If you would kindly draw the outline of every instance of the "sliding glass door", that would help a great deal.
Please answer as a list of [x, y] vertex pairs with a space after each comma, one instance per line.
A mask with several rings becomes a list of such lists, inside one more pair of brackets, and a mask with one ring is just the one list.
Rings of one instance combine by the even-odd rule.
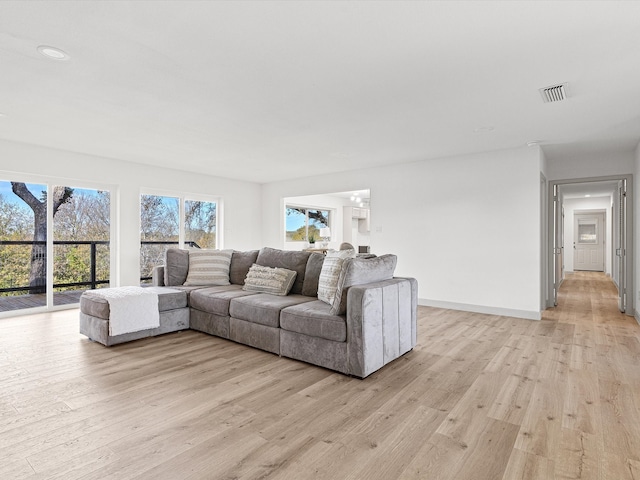
[[82, 292], [88, 289], [108, 287], [110, 282], [110, 192], [100, 190], [76, 188], [55, 185], [54, 191], [67, 192], [67, 196], [56, 210], [53, 219], [53, 242], [54, 262], [53, 269], [54, 305], [60, 305], [77, 303]]
[[82, 290], [110, 285], [110, 195], [108, 191], [8, 180], [0, 182], [0, 313], [31, 308], [77, 303]]

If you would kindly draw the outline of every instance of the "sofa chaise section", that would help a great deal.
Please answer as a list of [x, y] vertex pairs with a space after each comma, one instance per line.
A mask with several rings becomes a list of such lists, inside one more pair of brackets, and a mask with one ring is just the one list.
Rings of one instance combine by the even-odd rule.
[[80, 333], [85, 335], [89, 338], [106, 346], [110, 346], [152, 336], [188, 329], [190, 326], [189, 309], [187, 305], [187, 293], [181, 290], [167, 287], [147, 287], [158, 295], [158, 307], [160, 324], [158, 328], [141, 330], [118, 335], [110, 335], [109, 328], [110, 308], [107, 300], [89, 290], [83, 293], [80, 299]]

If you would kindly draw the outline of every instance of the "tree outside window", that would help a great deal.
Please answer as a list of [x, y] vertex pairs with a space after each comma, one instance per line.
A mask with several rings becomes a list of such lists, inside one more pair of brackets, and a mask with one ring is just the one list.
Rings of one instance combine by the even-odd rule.
[[320, 239], [320, 228], [329, 227], [330, 219], [330, 211], [322, 209], [291, 206], [286, 206], [286, 242], [302, 242]]
[[[178, 247], [182, 243], [185, 247], [217, 249], [217, 202], [194, 200], [177, 197], [142, 194], [141, 199], [141, 258], [140, 271], [142, 284], [150, 282], [153, 268], [164, 263], [165, 250], [171, 247]], [[183, 239], [181, 238], [180, 225], [184, 227]], [[183, 208], [181, 213], [181, 203]]]

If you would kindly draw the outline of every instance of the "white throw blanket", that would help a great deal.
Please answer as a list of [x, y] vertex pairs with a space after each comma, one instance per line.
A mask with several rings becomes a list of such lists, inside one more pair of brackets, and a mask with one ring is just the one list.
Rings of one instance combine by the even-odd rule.
[[108, 300], [110, 310], [109, 327], [109, 335], [112, 336], [159, 327], [158, 295], [154, 292], [141, 287], [131, 286], [93, 290], [92, 293]]

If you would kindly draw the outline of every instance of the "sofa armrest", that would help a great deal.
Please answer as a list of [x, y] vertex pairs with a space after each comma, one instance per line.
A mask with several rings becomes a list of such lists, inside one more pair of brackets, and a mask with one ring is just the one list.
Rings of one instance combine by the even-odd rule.
[[363, 378], [374, 372], [386, 364], [413, 349], [417, 340], [417, 281], [412, 278], [394, 278], [384, 281], [350, 287], [347, 296], [347, 345], [348, 369], [350, 374]]
[[155, 266], [152, 271], [152, 285], [155, 286], [164, 286], [164, 266], [162, 265], [160, 266]]

